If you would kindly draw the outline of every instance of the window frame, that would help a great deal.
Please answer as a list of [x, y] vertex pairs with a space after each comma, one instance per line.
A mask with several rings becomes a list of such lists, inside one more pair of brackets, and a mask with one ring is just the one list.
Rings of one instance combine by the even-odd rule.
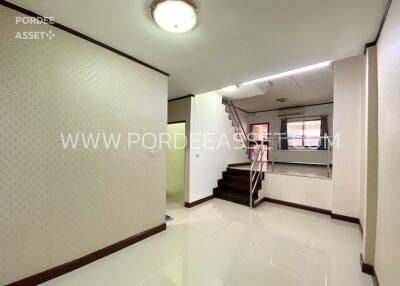
[[303, 118], [305, 119], [296, 118], [295, 120], [291, 121], [287, 121], [286, 126], [286, 130], [288, 130], [288, 124], [291, 123], [297, 123], [301, 122], [302, 124], [302, 136], [301, 141], [302, 139], [302, 143], [300, 146], [296, 146], [290, 145], [289, 140], [292, 139], [301, 139], [299, 138], [288, 138], [290, 137], [286, 134], [287, 145], [289, 150], [308, 149], [315, 150], [319, 147], [321, 142], [321, 138], [320, 137], [319, 142], [316, 146], [314, 145], [305, 145], [305, 122], [314, 121], [319, 121], [320, 123], [320, 131], [322, 122], [321, 118], [309, 119]]

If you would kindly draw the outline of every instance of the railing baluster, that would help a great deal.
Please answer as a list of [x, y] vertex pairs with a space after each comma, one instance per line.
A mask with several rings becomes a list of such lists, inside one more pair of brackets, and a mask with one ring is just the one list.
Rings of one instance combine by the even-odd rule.
[[[253, 195], [259, 181], [261, 177], [261, 181], [262, 179], [263, 165], [263, 156], [265, 151], [263, 142], [261, 142], [254, 158], [250, 167], [250, 186], [249, 190], [250, 194], [250, 208], [253, 208]], [[254, 164], [258, 163], [258, 165]]]

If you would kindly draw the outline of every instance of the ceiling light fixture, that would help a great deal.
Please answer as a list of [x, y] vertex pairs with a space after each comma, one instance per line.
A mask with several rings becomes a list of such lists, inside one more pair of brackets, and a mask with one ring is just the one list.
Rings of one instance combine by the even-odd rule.
[[232, 86], [228, 86], [224, 88], [222, 88], [222, 91], [227, 92], [232, 92], [238, 89], [238, 85], [230, 85]]
[[330, 65], [332, 61], [327, 61], [325, 62], [324, 62], [308, 66], [281, 73], [273, 75], [250, 81], [242, 83], [242, 85], [249, 85], [265, 81], [287, 76], [300, 73], [325, 67]]
[[197, 23], [198, 19], [197, 9], [195, 3], [191, 0], [154, 0], [151, 6], [151, 10], [152, 16], [155, 22], [163, 29], [169, 32], [176, 33], [182, 33], [187, 32], [193, 29]]

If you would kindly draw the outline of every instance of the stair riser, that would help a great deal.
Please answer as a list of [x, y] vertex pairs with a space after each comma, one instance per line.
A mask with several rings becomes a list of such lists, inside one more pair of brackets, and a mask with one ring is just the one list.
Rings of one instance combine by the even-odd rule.
[[[218, 188], [221, 192], [234, 194], [237, 195], [242, 196], [247, 199], [248, 197], [249, 199], [249, 193], [245, 193], [229, 188], [222, 187], [218, 187]], [[253, 195], [253, 199], [257, 199], [258, 197], [258, 193], [256, 190]]]
[[[236, 203], [243, 205], [248, 206], [250, 205], [250, 201], [249, 198], [239, 198], [230, 196], [229, 193], [227, 193], [219, 191], [215, 191], [214, 194], [215, 197], [218, 198]], [[253, 203], [256, 199], [257, 201], [257, 198], [253, 198]]]
[[[249, 189], [250, 188], [244, 189], [237, 186], [229, 185], [223, 182], [219, 182], [218, 184], [218, 188], [224, 190], [236, 193], [245, 195], [249, 195], [250, 194]], [[257, 192], [262, 188], [257, 188], [256, 186], [255, 193], [259, 193]]]
[[[222, 174], [222, 179], [218, 180], [218, 187], [213, 190], [214, 196], [218, 198], [233, 202], [247, 206], [249, 206], [250, 200], [250, 170], [245, 170], [229, 168]], [[264, 176], [264, 173], [262, 173], [261, 180], [258, 181], [252, 198], [253, 202], [259, 199], [258, 192], [262, 187], [262, 180]], [[256, 172], [256, 176], [258, 175]]]
[[[231, 169], [228, 168], [227, 172], [225, 172], [229, 175], [242, 178], [249, 178], [250, 174], [250, 172], [249, 170]], [[265, 173], [262, 173], [260, 177], [263, 180], [265, 177]]]
[[[249, 187], [250, 182], [248, 177], [239, 177], [226, 174], [223, 174], [223, 180], [228, 183], [233, 184], [234, 184], [245, 187]], [[261, 187], [261, 183], [260, 179], [257, 183], [257, 185], [260, 189]]]

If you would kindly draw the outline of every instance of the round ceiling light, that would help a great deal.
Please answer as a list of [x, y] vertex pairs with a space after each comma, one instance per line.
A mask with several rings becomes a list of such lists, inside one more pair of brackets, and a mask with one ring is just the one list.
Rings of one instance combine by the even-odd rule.
[[195, 4], [190, 0], [156, 0], [152, 2], [151, 8], [152, 16], [155, 22], [163, 29], [169, 32], [176, 33], [183, 33], [192, 30], [195, 26], [198, 20], [197, 10]]

